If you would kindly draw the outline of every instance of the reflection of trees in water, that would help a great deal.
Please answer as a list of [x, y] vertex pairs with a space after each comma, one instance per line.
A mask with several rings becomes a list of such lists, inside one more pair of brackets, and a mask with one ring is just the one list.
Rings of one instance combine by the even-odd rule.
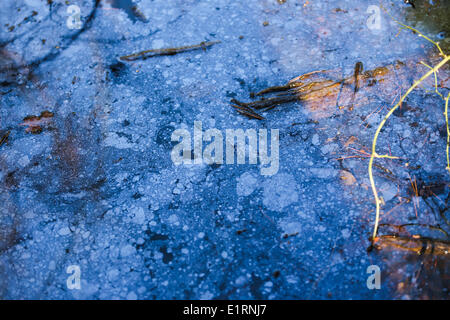
[[[7, 86], [13, 84], [20, 84], [27, 80], [30, 80], [33, 69], [34, 69], [44, 62], [52, 61], [71, 45], [78, 37], [91, 27], [95, 15], [100, 3], [100, 0], [93, 0], [93, 6], [90, 12], [87, 16], [81, 28], [74, 33], [69, 35], [61, 35], [59, 43], [56, 47], [53, 46], [44, 56], [31, 61], [25, 61], [25, 53], [21, 54], [9, 50], [8, 45], [12, 44], [16, 41], [24, 41], [29, 44], [35, 37], [31, 34], [28, 39], [23, 39], [30, 33], [36, 34], [41, 29], [29, 29], [27, 32], [14, 37], [8, 40], [4, 40], [0, 42], [0, 86]], [[56, 27], [68, 29], [65, 25], [65, 20], [57, 22], [58, 26]], [[51, 19], [54, 10], [50, 9], [50, 13], [44, 20]], [[48, 4], [51, 6], [57, 4]]]

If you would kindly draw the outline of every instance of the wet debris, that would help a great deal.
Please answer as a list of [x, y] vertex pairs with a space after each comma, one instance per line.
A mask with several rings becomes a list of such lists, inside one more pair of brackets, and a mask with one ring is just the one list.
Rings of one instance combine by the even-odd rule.
[[109, 68], [109, 69], [114, 77], [118, 78], [119, 77], [126, 72], [126, 65], [123, 63], [119, 61], [118, 62], [110, 65]]
[[0, 146], [1, 146], [8, 141], [9, 136], [11, 131], [10, 130], [5, 133], [1, 135], [0, 142]]
[[238, 235], [240, 235], [244, 233], [245, 232], [247, 232], [247, 229], [243, 229], [241, 230], [237, 230], [236, 233]]
[[341, 170], [339, 174], [340, 179], [342, 184], [349, 186], [354, 185], [357, 181], [353, 174], [350, 172], [346, 170]]
[[283, 234], [282, 238], [284, 239], [288, 239], [288, 238], [297, 236], [299, 233], [300, 232], [296, 232], [294, 233], [289, 234], [287, 233]]
[[372, 245], [373, 248], [378, 250], [389, 249], [397, 249], [411, 252], [422, 255], [450, 256], [450, 242], [445, 240], [436, 239], [432, 238], [422, 237], [415, 235], [408, 237], [404, 236], [388, 235], [384, 235], [377, 237], [373, 240]]
[[221, 42], [222, 41], [211, 41], [209, 42], [202, 42], [198, 44], [179, 47], [168, 48], [158, 49], [154, 49], [142, 51], [128, 55], [123, 56], [119, 57], [119, 60], [124, 61], [134, 61], [140, 59], [144, 60], [148, 58], [160, 56], [164, 56], [173, 55], [184, 52], [196, 50], [201, 49], [205, 50], [210, 47]]
[[413, 186], [411, 186], [412, 191], [416, 191], [415, 192], [417, 196], [419, 196], [425, 198], [425, 199], [429, 197], [439, 195], [444, 193], [446, 186], [449, 186], [448, 182], [442, 181], [434, 182], [430, 183], [420, 180], [417, 181], [415, 181], [415, 190]]
[[344, 13], [348, 13], [348, 11], [340, 8], [338, 7], [339, 8], [335, 8], [331, 11], [334, 13], [341, 13], [339, 12]]
[[255, 112], [250, 108], [246, 106], [241, 106], [236, 104], [232, 104], [232, 108], [233, 106], [239, 113], [248, 117], [260, 120], [264, 120], [264, 117], [261, 116]]
[[42, 132], [43, 131], [43, 127], [48, 125], [53, 117], [54, 115], [53, 113], [47, 110], [41, 112], [40, 116], [31, 115], [24, 118], [23, 121], [20, 125], [28, 127], [25, 130], [26, 132], [34, 134], [38, 134]]
[[0, 47], [0, 87], [7, 87], [13, 85], [18, 85], [22, 84], [31, 77], [30, 68], [26, 67], [18, 67], [24, 63], [20, 54], [8, 50], [4, 48]]
[[325, 110], [331, 106], [341, 109], [347, 106], [351, 111], [356, 100], [359, 105], [367, 102], [367, 97], [360, 94], [360, 89], [365, 88], [366, 93], [379, 93], [373, 88], [377, 83], [386, 82], [393, 73], [393, 69], [398, 67], [397, 64], [377, 68], [363, 72], [363, 67], [361, 62], [357, 62], [353, 74], [345, 78], [341, 77], [339, 72], [335, 70], [319, 70], [306, 73], [291, 80], [285, 85], [269, 87], [258, 92], [250, 94], [251, 98], [260, 97], [260, 99], [252, 102], [242, 102], [235, 99], [231, 100], [232, 106], [240, 113], [248, 117], [261, 120], [265, 118], [257, 112], [264, 112], [272, 109], [280, 105], [298, 101], [302, 101], [308, 103], [308, 108], [315, 112], [319, 118], [331, 114]]
[[39, 14], [34, 10], [33, 10], [30, 15], [26, 16], [21, 22], [16, 25], [9, 25], [8, 23], [4, 25], [7, 27], [8, 32], [12, 32], [15, 30], [16, 30], [24, 24], [28, 22], [37, 22], [36, 19], [32, 19]]

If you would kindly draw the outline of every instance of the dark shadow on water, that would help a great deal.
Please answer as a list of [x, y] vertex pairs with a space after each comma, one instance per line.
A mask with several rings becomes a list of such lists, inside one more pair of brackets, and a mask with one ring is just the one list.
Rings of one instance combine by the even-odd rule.
[[130, 0], [108, 0], [112, 7], [118, 9], [124, 10], [124, 11], [128, 16], [129, 19], [134, 22], [139, 21], [144, 22], [148, 22], [147, 18], [141, 13], [136, 4], [132, 3], [134, 2]]
[[431, 1], [416, 1], [416, 9], [409, 9], [406, 18], [406, 23], [431, 36], [434, 41], [439, 41], [444, 52], [448, 52], [450, 49], [450, 1], [446, 0], [435, 0]]

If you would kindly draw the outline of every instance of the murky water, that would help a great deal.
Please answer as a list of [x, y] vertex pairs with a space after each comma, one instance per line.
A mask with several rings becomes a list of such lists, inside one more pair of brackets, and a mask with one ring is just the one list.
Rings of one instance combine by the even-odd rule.
[[[436, 93], [433, 75], [415, 89], [389, 119], [380, 135], [376, 152], [398, 157], [377, 159], [374, 166], [375, 183], [382, 198], [380, 241], [368, 252], [375, 218], [375, 205], [367, 170], [374, 133], [384, 116], [412, 84], [443, 58], [434, 46], [410, 30], [401, 30], [395, 19], [416, 28], [449, 51], [449, 1], [415, 1], [415, 9], [402, 1], [289, 1], [263, 0], [241, 1], [162, 1], [65, 1], [7, 0], [0, 14], [0, 170], [1, 191], [0, 236], [0, 298], [145, 299], [449, 299], [449, 259], [446, 250], [449, 231], [449, 174], [446, 170], [446, 126], [443, 99]], [[264, 176], [261, 162], [227, 163], [226, 136], [231, 128], [272, 134], [279, 133], [276, 172]], [[197, 129], [204, 137], [212, 132], [223, 149], [223, 163], [208, 163], [194, 138]], [[194, 163], [177, 165], [173, 162], [174, 131], [189, 136], [185, 158]], [[444, 98], [450, 90], [447, 65], [437, 73], [437, 88]], [[367, 287], [370, 265], [381, 268], [381, 284], [378, 290]], [[81, 290], [66, 285], [73, 266], [80, 269]], [[124, 61], [118, 57], [152, 49], [153, 58]], [[254, 94], [274, 85], [270, 93]], [[206, 151], [213, 139], [202, 141]]]

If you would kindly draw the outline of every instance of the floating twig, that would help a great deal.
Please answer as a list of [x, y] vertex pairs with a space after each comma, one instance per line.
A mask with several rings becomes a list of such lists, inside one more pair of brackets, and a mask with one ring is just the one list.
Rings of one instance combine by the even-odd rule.
[[42, 112], [41, 112], [40, 116], [31, 115], [24, 118], [23, 123], [19, 124], [28, 127], [24, 130], [28, 133], [38, 134], [42, 132], [42, 126], [46, 125], [50, 122], [54, 115], [52, 112], [46, 110]]
[[200, 49], [206, 50], [206, 48], [210, 47], [221, 42], [222, 41], [213, 41], [209, 42], [201, 42], [200, 44], [178, 47], [171, 48], [155, 49], [147, 50], [119, 57], [119, 60], [126, 61], [132, 61], [140, 59], [146, 60], [145, 59], [158, 56], [162, 56], [173, 55], [184, 52], [189, 51]]

